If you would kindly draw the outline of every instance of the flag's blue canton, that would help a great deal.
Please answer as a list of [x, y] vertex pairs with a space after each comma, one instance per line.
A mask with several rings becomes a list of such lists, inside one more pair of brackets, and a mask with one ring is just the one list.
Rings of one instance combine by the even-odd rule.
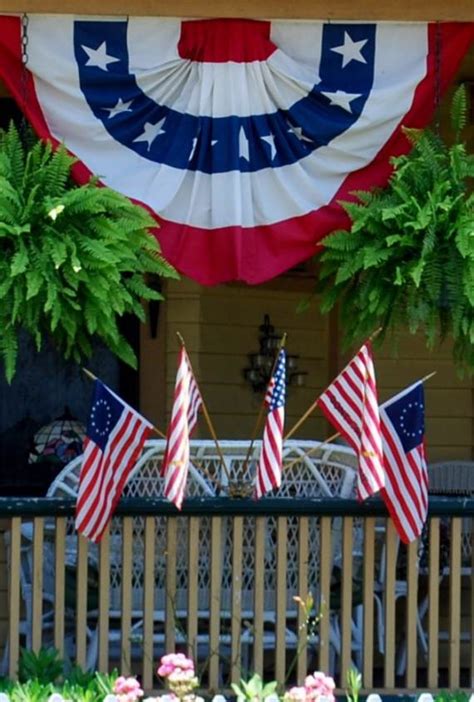
[[[74, 22], [74, 47], [81, 89], [92, 111], [111, 137], [145, 159], [175, 168], [212, 174], [235, 171], [250, 172], [284, 166], [296, 162], [329, 143], [354, 125], [360, 117], [373, 86], [376, 43], [376, 24], [324, 24], [319, 75], [314, 74], [314, 85], [308, 94], [285, 110], [276, 108], [267, 114], [217, 117], [187, 114], [158, 103], [142, 91], [134, 74], [130, 73], [127, 37], [128, 23], [123, 21], [81, 21]], [[344, 43], [347, 34], [352, 42], [365, 42], [361, 50], [363, 61], [351, 61], [346, 65], [335, 49]], [[88, 65], [88, 55], [84, 47], [96, 50], [102, 46], [112, 60], [104, 70], [97, 65]], [[351, 101], [350, 111], [332, 103], [324, 93], [340, 92], [360, 95]], [[147, 124], [156, 130], [151, 142], [136, 139], [146, 131]], [[114, 106], [127, 104], [127, 109], [112, 117]], [[242, 138], [248, 145], [248, 154], [243, 159], [240, 145]]]
[[104, 451], [110, 435], [120, 418], [124, 407], [108, 390], [100, 381], [95, 381], [94, 396], [87, 429], [87, 436]]
[[423, 384], [419, 383], [406, 394], [388, 405], [385, 406], [384, 409], [395, 429], [403, 446], [404, 451], [407, 453], [421, 444], [424, 434], [424, 397]]
[[273, 380], [273, 384], [270, 404], [269, 405], [269, 411], [272, 411], [282, 406], [285, 404], [286, 383], [286, 352], [282, 349], [280, 352]]

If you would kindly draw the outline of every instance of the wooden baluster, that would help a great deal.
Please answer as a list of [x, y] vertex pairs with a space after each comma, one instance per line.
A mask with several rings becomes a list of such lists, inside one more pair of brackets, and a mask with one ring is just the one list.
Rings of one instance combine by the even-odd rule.
[[82, 668], [86, 667], [87, 624], [87, 605], [88, 583], [88, 542], [86, 538], [81, 535], [77, 535], [77, 558], [76, 581], [76, 664]]
[[132, 570], [133, 548], [133, 518], [124, 516], [122, 524], [122, 547], [121, 570], [121, 666], [121, 673], [126, 676], [131, 674], [131, 643], [132, 597]]
[[13, 517], [11, 520], [11, 529], [9, 551], [9, 641], [8, 670], [9, 678], [13, 680], [17, 679], [19, 655], [19, 631], [20, 609], [20, 580], [21, 558], [21, 517]]
[[188, 523], [188, 576], [187, 607], [188, 611], [187, 628], [188, 654], [191, 658], [197, 659], [198, 647], [197, 643], [198, 627], [198, 594], [199, 582], [198, 580], [200, 517], [190, 517]]
[[32, 650], [37, 653], [40, 649], [42, 644], [43, 618], [43, 569], [44, 565], [43, 561], [44, 553], [44, 517], [35, 517], [33, 521], [33, 571], [32, 594]]
[[[309, 554], [308, 550], [309, 530], [309, 521], [308, 517], [300, 517], [299, 521], [298, 550], [298, 594], [301, 598], [304, 604], [307, 602], [308, 592]], [[308, 645], [307, 616], [304, 606], [299, 605], [298, 610], [298, 642], [297, 679], [298, 685], [302, 685], [307, 674]]]
[[254, 671], [261, 676], [263, 673], [263, 623], [264, 601], [264, 552], [266, 520], [264, 517], [257, 517], [255, 521], [255, 555], [254, 580]]
[[110, 527], [108, 524], [100, 541], [99, 552], [99, 613], [98, 670], [103, 673], [108, 672], [109, 652], [109, 619], [110, 597], [109, 593], [110, 583]]
[[285, 681], [286, 665], [286, 632], [287, 588], [287, 517], [277, 517], [277, 558], [276, 565], [277, 569], [276, 586], [276, 630], [275, 663], [275, 678], [282, 687]]
[[217, 692], [219, 683], [219, 660], [220, 608], [222, 556], [221, 547], [222, 517], [211, 517], [211, 577], [210, 600], [210, 623], [209, 627], [210, 631], [209, 642], [210, 650], [209, 673], [209, 687], [211, 691]]
[[167, 521], [166, 552], [166, 593], [165, 626], [165, 645], [166, 651], [174, 651], [176, 644], [176, 628], [177, 622], [176, 618], [177, 614], [176, 609], [176, 589], [177, 575], [176, 571], [177, 565], [176, 555], [177, 545], [177, 526], [178, 522], [176, 517], [169, 517]]
[[363, 605], [364, 609], [363, 634], [363, 681], [365, 689], [370, 689], [373, 684], [373, 663], [374, 643], [373, 639], [374, 619], [374, 585], [375, 563], [375, 518], [371, 517], [365, 518], [364, 535], [364, 555], [363, 578]]
[[429, 557], [428, 580], [428, 687], [434, 688], [438, 687], [439, 649], [439, 600], [440, 578], [440, 521], [439, 517], [432, 517], [429, 522]]
[[391, 689], [395, 688], [395, 671], [396, 613], [395, 587], [396, 579], [396, 568], [399, 539], [393, 521], [387, 518], [386, 522], [385, 545], [385, 555], [384, 592], [380, 593], [385, 610], [384, 633], [384, 683], [386, 688]]
[[451, 521], [451, 535], [450, 542], [451, 546], [450, 559], [449, 602], [449, 688], [454, 689], [459, 688], [460, 682], [460, 638], [461, 616], [461, 545], [462, 519], [458, 517], [453, 517]]
[[54, 645], [58, 653], [60, 658], [64, 658], [65, 648], [65, 644], [64, 640], [65, 634], [65, 548], [66, 526], [66, 519], [58, 517], [55, 523], [55, 564], [54, 571], [55, 575], [54, 594], [55, 599], [54, 606]]
[[241, 666], [241, 626], [242, 592], [243, 532], [243, 517], [239, 516], [233, 517], [232, 540], [232, 593], [231, 616], [231, 682], [238, 683], [242, 675]]
[[330, 637], [330, 585], [332, 566], [331, 531], [331, 517], [320, 517], [321, 540], [320, 547], [320, 606], [321, 618], [319, 626], [320, 639], [319, 654], [319, 669], [323, 671], [329, 671]]
[[348, 671], [352, 666], [351, 659], [352, 637], [352, 597], [353, 575], [353, 517], [343, 517], [343, 524], [342, 563], [341, 582], [341, 608], [342, 628], [341, 655], [341, 686], [344, 687]]
[[155, 517], [147, 516], [145, 519], [144, 542], [144, 578], [143, 601], [143, 659], [142, 672], [143, 678], [142, 683], [144, 689], [151, 690], [153, 686], [153, 672], [154, 668], [153, 645], [154, 621], [155, 561]]

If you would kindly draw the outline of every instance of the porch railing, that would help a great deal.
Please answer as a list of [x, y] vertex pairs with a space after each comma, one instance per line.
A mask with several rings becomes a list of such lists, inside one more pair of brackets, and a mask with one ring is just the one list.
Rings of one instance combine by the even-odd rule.
[[81, 666], [94, 666], [105, 672], [112, 667], [141, 675], [144, 688], [150, 691], [160, 685], [154, 675], [159, 655], [176, 649], [189, 652], [196, 659], [205, 691], [225, 690], [242, 676], [255, 671], [282, 684], [303, 680], [308, 670], [319, 669], [333, 673], [339, 686], [343, 689], [347, 670], [354, 665], [361, 669], [365, 690], [384, 692], [471, 688], [474, 682], [474, 588], [472, 534], [474, 499], [431, 498], [426, 538], [405, 548], [399, 545], [394, 527], [382, 504], [375, 501], [362, 505], [351, 499], [270, 499], [258, 501], [221, 498], [187, 500], [179, 516], [173, 506], [162, 500], [129, 498], [121, 501], [113, 526], [97, 548], [73, 532], [74, 501], [64, 499], [0, 499], [0, 506], [8, 563], [8, 613], [5, 667], [10, 677], [17, 675], [20, 646], [54, 645], [62, 656], [71, 656]]

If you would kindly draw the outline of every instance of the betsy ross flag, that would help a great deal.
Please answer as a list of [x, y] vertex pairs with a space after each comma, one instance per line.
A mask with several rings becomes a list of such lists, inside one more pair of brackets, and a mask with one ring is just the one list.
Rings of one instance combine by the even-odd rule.
[[152, 425], [99, 380], [95, 380], [93, 400], [84, 445], [83, 461], [79, 481], [79, 489], [76, 507], [76, 530], [93, 542], [99, 542], [112, 516], [130, 474], [152, 429]]
[[422, 381], [418, 381], [382, 405], [380, 411], [385, 470], [385, 486], [381, 493], [402, 542], [408, 543], [420, 536], [427, 517], [428, 501], [428, 476], [424, 445], [424, 390]]
[[318, 403], [327, 418], [347, 441], [357, 454], [359, 463], [357, 489], [358, 499], [364, 500], [379, 491], [384, 485], [383, 453], [375, 373], [370, 342], [367, 342], [319, 398]]
[[283, 433], [285, 410], [286, 378], [286, 351], [281, 348], [273, 374], [268, 386], [264, 402], [268, 408], [268, 413], [265, 426], [261, 452], [257, 473], [255, 495], [260, 498], [271, 490], [280, 486], [282, 473], [282, 455]]
[[184, 346], [182, 346], [179, 353], [178, 364], [171, 421], [168, 431], [167, 445], [161, 473], [165, 480], [164, 495], [180, 509], [183, 501], [188, 472], [190, 451], [189, 444], [190, 436], [197, 422], [199, 411], [203, 403], [202, 397], [198, 387]]

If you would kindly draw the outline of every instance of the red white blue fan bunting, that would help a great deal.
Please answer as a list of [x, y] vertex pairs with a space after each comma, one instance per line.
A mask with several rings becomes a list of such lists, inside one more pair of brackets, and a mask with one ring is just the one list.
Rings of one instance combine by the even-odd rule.
[[92, 172], [108, 185], [151, 208], [162, 225], [157, 234], [166, 257], [182, 272], [207, 285], [238, 278], [256, 284], [272, 277], [314, 254], [320, 238], [346, 221], [338, 202], [352, 191], [384, 183], [389, 173], [389, 157], [407, 148], [400, 126], [424, 126], [433, 113], [436, 77], [444, 88], [474, 36], [472, 24], [314, 23], [310, 22], [231, 20], [186, 21], [149, 18], [113, 19], [61, 17], [32, 15], [28, 24], [28, 89], [25, 101], [20, 60], [21, 32], [19, 18], [0, 17], [0, 75], [26, 111], [40, 135], [62, 141], [81, 161], [75, 173], [83, 181]]

